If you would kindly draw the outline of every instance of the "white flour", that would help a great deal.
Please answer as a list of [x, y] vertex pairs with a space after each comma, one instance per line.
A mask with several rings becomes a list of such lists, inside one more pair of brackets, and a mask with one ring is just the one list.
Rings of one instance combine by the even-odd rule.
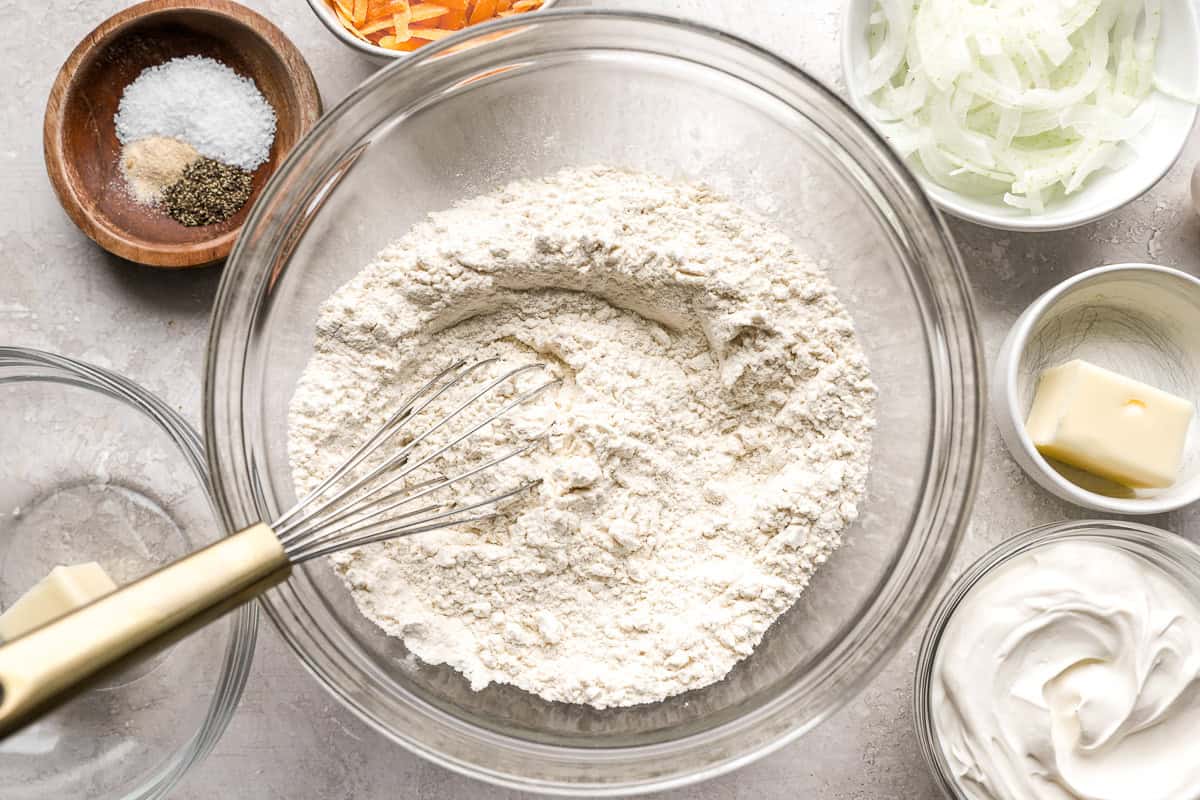
[[507, 485], [531, 475], [545, 479], [537, 489], [507, 506], [505, 516], [463, 529], [422, 534], [333, 557], [362, 613], [428, 663], [452, 665], [478, 690], [495, 681], [512, 684], [551, 700], [605, 707], [650, 702], [718, 681], [753, 650], [773, 621], [792, 605], [856, 515], [870, 456], [874, 388], [850, 321], [821, 268], [783, 234], [700, 185], [673, 184], [651, 175], [593, 167], [512, 185], [422, 221], [327, 301], [319, 318], [315, 350], [290, 407], [290, 445], [295, 481], [303, 490], [330, 472], [409, 390], [456, 357], [501, 356], [509, 365], [542, 360], [565, 382], [462, 457], [470, 458], [551, 425], [550, 441], [505, 471]]

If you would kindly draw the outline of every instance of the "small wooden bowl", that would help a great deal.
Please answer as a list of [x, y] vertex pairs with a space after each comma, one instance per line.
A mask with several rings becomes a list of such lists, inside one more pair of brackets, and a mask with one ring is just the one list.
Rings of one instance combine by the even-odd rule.
[[[111, 253], [142, 264], [166, 268], [184, 268], [210, 264], [228, 256], [251, 205], [278, 164], [321, 114], [321, 100], [312, 72], [297, 49], [276, 26], [258, 14], [230, 0], [147, 0], [110, 17], [82, 40], [63, 65], [52, 88], [44, 120], [44, 151], [48, 175], [65, 211], [85, 234]], [[269, 159], [254, 172], [250, 201], [226, 222], [187, 228], [160, 211], [137, 203], [127, 195], [118, 160], [121, 147], [115, 132], [114, 119], [124, 88], [146, 68], [173, 58], [195, 54], [221, 61], [241, 75], [252, 78], [277, 114], [277, 128]]]

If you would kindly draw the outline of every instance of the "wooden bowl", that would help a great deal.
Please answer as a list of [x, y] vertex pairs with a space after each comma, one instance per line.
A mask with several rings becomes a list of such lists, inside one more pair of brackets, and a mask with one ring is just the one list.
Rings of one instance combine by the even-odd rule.
[[[63, 65], [52, 88], [44, 120], [44, 151], [48, 175], [65, 211], [85, 234], [114, 255], [154, 267], [181, 268], [210, 264], [228, 256], [251, 205], [278, 164], [321, 114], [321, 101], [312, 72], [297, 49], [276, 26], [258, 14], [230, 0], [147, 0], [110, 17], [82, 40]], [[115, 132], [114, 119], [124, 88], [146, 68], [176, 57], [195, 54], [221, 61], [243, 76], [252, 78], [277, 114], [277, 129], [268, 161], [254, 172], [250, 201], [227, 221], [211, 225], [186, 228], [159, 210], [135, 202], [126, 191], [118, 160], [121, 147]]]

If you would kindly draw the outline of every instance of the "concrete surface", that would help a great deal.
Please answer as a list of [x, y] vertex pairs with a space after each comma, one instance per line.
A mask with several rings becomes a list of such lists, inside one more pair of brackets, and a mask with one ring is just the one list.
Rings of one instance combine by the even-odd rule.
[[[193, 420], [199, 420], [201, 365], [210, 305], [220, 277], [220, 268], [177, 273], [158, 272], [111, 258], [78, 232], [60, 209], [43, 171], [40, 124], [50, 83], [75, 41], [125, 3], [121, 0], [57, 0], [30, 4], [0, 1], [9, 34], [0, 43], [3, 113], [0, 119], [0, 248], [0, 342], [52, 349], [115, 369], [160, 394]], [[515, 798], [519, 793], [490, 788], [428, 764], [388, 743], [335, 703], [300, 666], [270, 627], [265, 626], [240, 710], [213, 755], [184, 779], [174, 796], [187, 800], [216, 797], [309, 799], [403, 797], [426, 800]], [[1056, 282], [1096, 264], [1147, 260], [1200, 274], [1200, 224], [1187, 199], [1187, 176], [1200, 155], [1200, 136], [1194, 136], [1182, 160], [1159, 186], [1115, 217], [1065, 234], [1014, 235], [956, 222], [952, 225], [973, 281], [989, 358], [995, 353], [1006, 330], [1025, 305]], [[709, 800], [813, 798], [934, 800], [935, 794], [911, 732], [910, 679], [915, 657], [915, 636], [862, 695], [806, 738], [734, 774], [665, 797]], [[617, 3], [695, 17], [757, 40], [841, 89], [837, 51], [840, 0], [640, 0]], [[1034, 525], [1086, 514], [1037, 489], [1007, 455], [993, 426], [989, 426], [985, 465], [974, 523], [955, 570], [1009, 534]], [[248, 0], [285, 30], [309, 59], [328, 107], [375, 68], [330, 37], [301, 0]], [[1200, 540], [1200, 508], [1150, 520]]]

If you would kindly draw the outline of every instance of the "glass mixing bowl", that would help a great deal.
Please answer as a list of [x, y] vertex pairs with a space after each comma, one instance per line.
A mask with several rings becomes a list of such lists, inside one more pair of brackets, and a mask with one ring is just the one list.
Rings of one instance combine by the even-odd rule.
[[[215, 518], [200, 437], [177, 413], [143, 389], [110, 372], [54, 354], [0, 346], [0, 610], [5, 609], [56, 566], [97, 561], [118, 585], [128, 583], [186, 554], [218, 540], [223, 533]], [[0, 740], [0, 795], [7, 800], [66, 798], [146, 800], [165, 797], [189, 769], [207, 755], [226, 728], [246, 683], [256, 636], [257, 611], [247, 605], [169, 648], [102, 678], [62, 706], [23, 729]]]
[[1070, 541], [1093, 543], [1124, 551], [1128, 555], [1148, 562], [1174, 580], [1188, 593], [1200, 597], [1200, 547], [1168, 531], [1134, 522], [1101, 520], [1080, 520], [1045, 525], [1025, 531], [997, 545], [974, 562], [954, 583], [939, 603], [921, 642], [915, 671], [914, 704], [914, 720], [919, 743], [926, 762], [945, 797], [961, 800], [977, 795], [961, 788], [955, 771], [946, 757], [934, 721], [932, 691], [939, 647], [948, 625], [962, 602], [983, 579], [1016, 557], [1049, 544]]
[[474, 693], [455, 671], [422, 663], [360, 616], [340, 579], [323, 563], [310, 564], [264, 598], [264, 606], [301, 659], [339, 699], [396, 742], [440, 764], [495, 783], [566, 794], [614, 794], [665, 788], [730, 770], [804, 733], [851, 697], [895, 651], [935, 591], [964, 528], [978, 472], [982, 407], [981, 357], [967, 283], [949, 234], [907, 170], [847, 105], [799, 69], [728, 34], [661, 17], [599, 11], [557, 11], [506, 21], [421, 51], [373, 76], [326, 116], [277, 173], [254, 210], [227, 265], [214, 314], [206, 376], [206, 438], [219, 502], [230, 526], [271, 518], [294, 500], [286, 442], [287, 405], [309, 355], [319, 303], [424, 215], [513, 179], [540, 176], [570, 165], [607, 163], [706, 182], [760, 213], [820, 254], [854, 319], [881, 391], [868, 497], [844, 547], [824, 566], [796, 606], [777, 622], [755, 653], [718, 684], [660, 703], [606, 711], [549, 702], [505, 685]]

